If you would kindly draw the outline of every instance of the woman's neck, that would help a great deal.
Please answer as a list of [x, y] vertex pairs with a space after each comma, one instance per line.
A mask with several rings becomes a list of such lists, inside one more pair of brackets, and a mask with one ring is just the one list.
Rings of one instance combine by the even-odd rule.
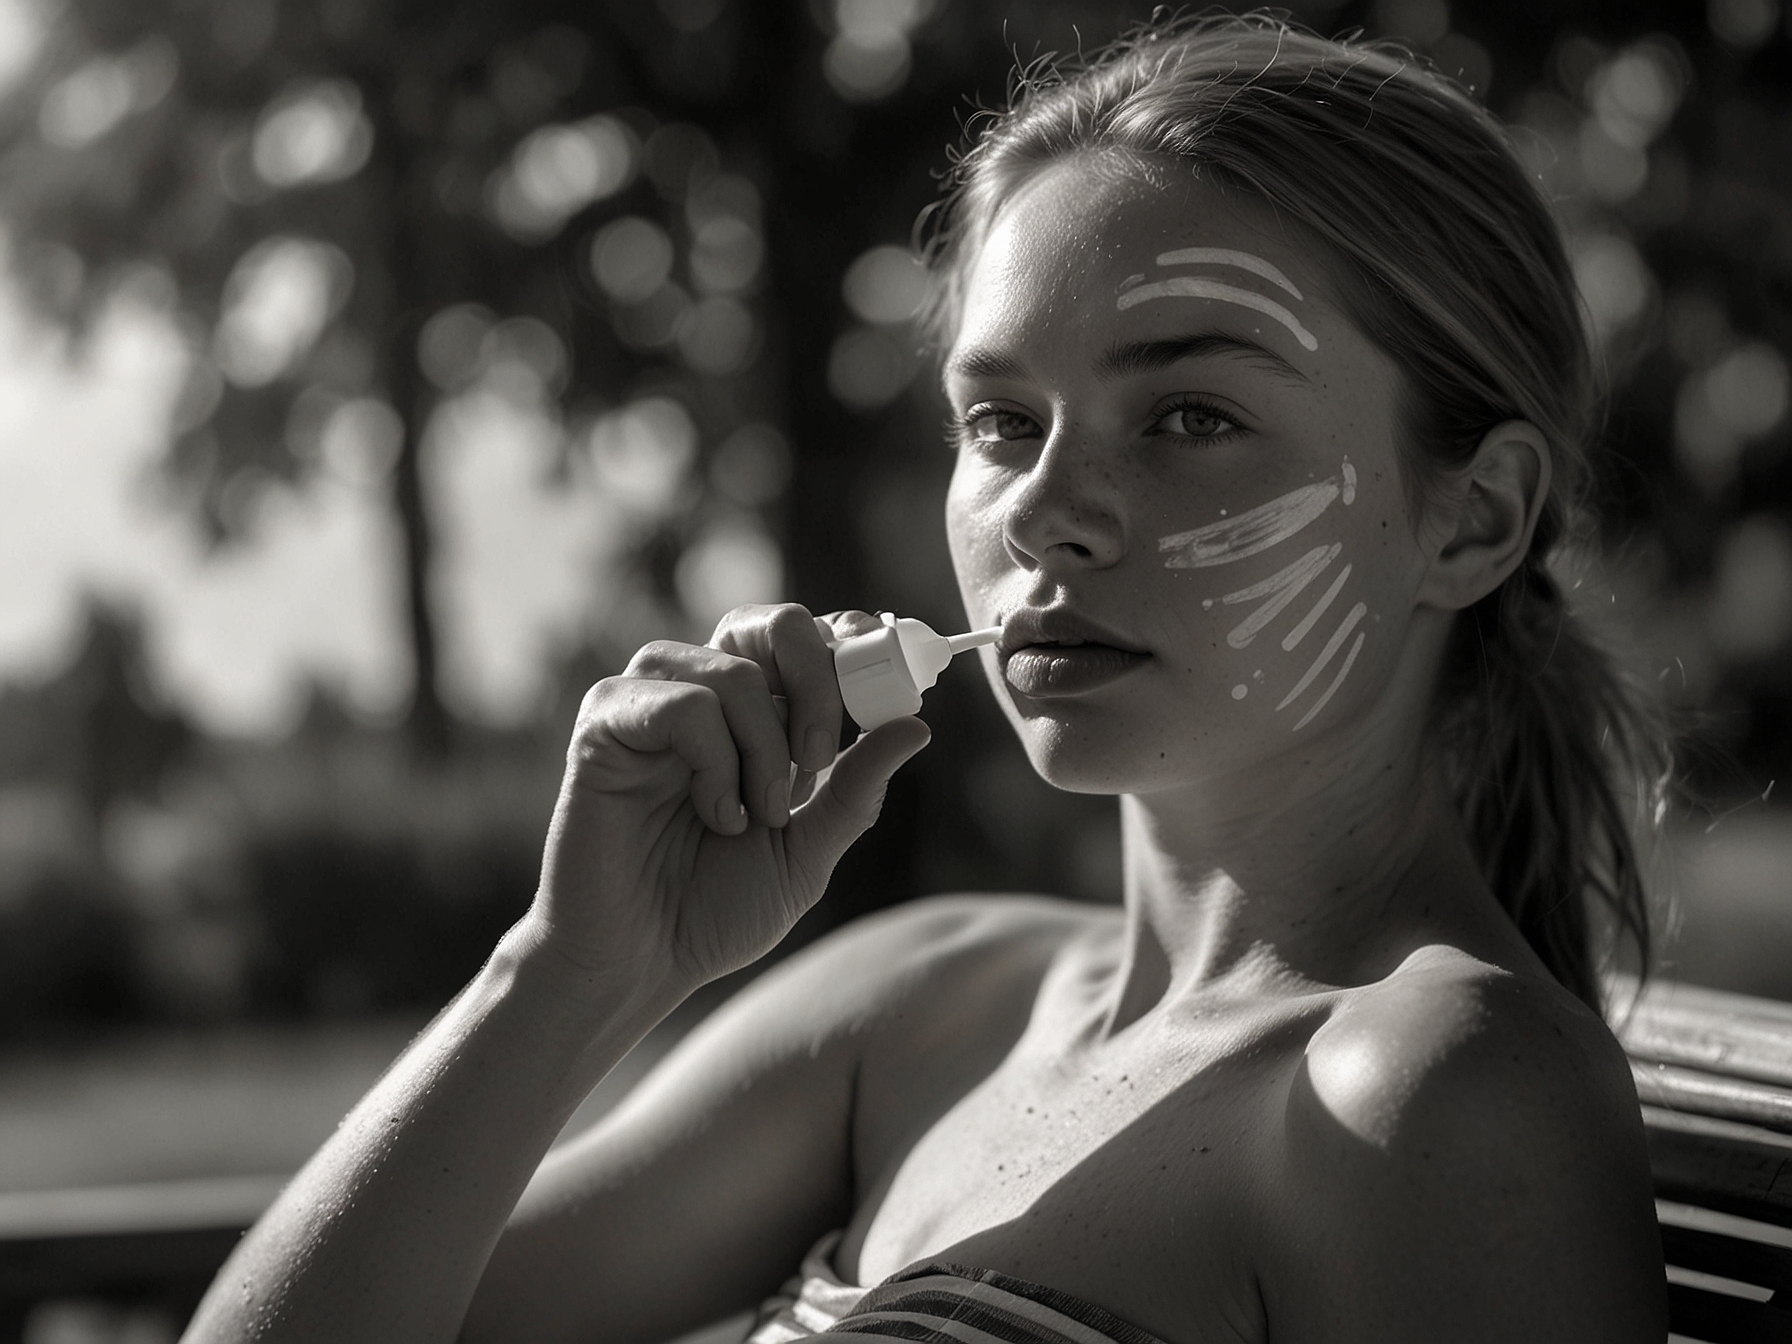
[[1248, 797], [1231, 788], [1126, 796], [1122, 800], [1127, 945], [1109, 1030], [1119, 1030], [1167, 999], [1215, 993], [1242, 998], [1285, 995], [1309, 987], [1362, 983], [1389, 973], [1421, 942], [1445, 937], [1505, 952], [1517, 936], [1488, 893], [1447, 792], [1415, 741], [1392, 755], [1346, 753], [1327, 771], [1310, 754], [1290, 763], [1288, 780], [1254, 770]]

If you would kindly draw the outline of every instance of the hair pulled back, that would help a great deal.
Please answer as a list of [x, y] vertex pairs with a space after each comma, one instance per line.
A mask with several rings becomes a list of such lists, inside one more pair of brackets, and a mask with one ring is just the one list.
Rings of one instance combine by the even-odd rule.
[[1324, 39], [1267, 15], [1154, 21], [1081, 65], [1023, 71], [1006, 112], [983, 117], [951, 167], [943, 200], [922, 219], [923, 245], [936, 284], [927, 318], [937, 339], [948, 341], [958, 325], [963, 279], [1003, 203], [1038, 170], [1067, 156], [1090, 152], [1185, 164], [1205, 180], [1252, 194], [1306, 230], [1326, 251], [1345, 314], [1402, 369], [1403, 476], [1415, 507], [1503, 421], [1528, 420], [1546, 437], [1553, 476], [1529, 553], [1512, 577], [1456, 619], [1433, 711], [1433, 742], [1490, 888], [1557, 979], [1598, 1009], [1602, 935], [1629, 937], [1647, 968], [1651, 947], [1649, 912], [1635, 847], [1636, 820], [1653, 820], [1668, 768], [1665, 739], [1645, 701], [1575, 619], [1546, 561], [1575, 534], [1589, 474], [1588, 442], [1595, 399], [1593, 367], [1576, 287], [1552, 212], [1497, 121], [1454, 84], [1399, 48]]

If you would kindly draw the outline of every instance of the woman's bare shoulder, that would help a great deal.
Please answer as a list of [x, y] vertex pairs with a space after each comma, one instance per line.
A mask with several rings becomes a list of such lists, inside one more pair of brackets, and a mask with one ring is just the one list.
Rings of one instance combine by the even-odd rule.
[[1349, 992], [1309, 1043], [1306, 1064], [1317, 1097], [1354, 1132], [1381, 1146], [1393, 1142], [1401, 1125], [1414, 1123], [1429, 1104], [1442, 1103], [1453, 1110], [1465, 1092], [1492, 1090], [1521, 1107], [1574, 1108], [1585, 1119], [1634, 1119], [1636, 1102], [1622, 1050], [1603, 1020], [1551, 979], [1497, 967], [1452, 947], [1435, 945], [1418, 949], [1386, 978]]
[[920, 1003], [937, 1004], [942, 993], [960, 999], [1013, 980], [1016, 966], [1047, 963], [1058, 948], [1083, 931], [1118, 919], [1115, 909], [1026, 894], [945, 894], [919, 898], [852, 921], [764, 970], [711, 1016], [699, 1035], [727, 1034], [732, 1053], [817, 1056], [829, 1046], [845, 1046], [856, 1055], [867, 1029]]
[[932, 999], [947, 985], [959, 993], [1010, 973], [1016, 962], [1043, 963], [1068, 941], [1098, 926], [1118, 922], [1118, 909], [1029, 894], [952, 893], [920, 898], [850, 923], [783, 962], [763, 977], [766, 997], [800, 1007], [806, 1020], [817, 1026], [859, 1028], [866, 1020], [918, 999]]
[[1359, 1306], [1364, 1339], [1451, 1338], [1659, 1339], [1662, 1281], [1647, 1162], [1636, 1098], [1622, 1050], [1599, 1017], [1549, 980], [1492, 966], [1451, 947], [1426, 947], [1383, 980], [1350, 993], [1308, 1043], [1288, 1108], [1291, 1169], [1299, 1174], [1309, 1227], [1334, 1253], [1285, 1300], [1310, 1307], [1317, 1337], [1336, 1338], [1322, 1323], [1344, 1298]]

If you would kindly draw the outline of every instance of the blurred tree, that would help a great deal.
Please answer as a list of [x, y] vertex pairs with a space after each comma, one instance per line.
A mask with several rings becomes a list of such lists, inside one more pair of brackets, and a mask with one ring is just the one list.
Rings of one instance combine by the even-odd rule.
[[[648, 376], [666, 384], [712, 444], [765, 410], [775, 385], [753, 296], [762, 286], [759, 190], [751, 177], [729, 172], [712, 135], [679, 117], [690, 106], [730, 130], [746, 84], [778, 80], [779, 54], [808, 21], [779, 7], [775, 28], [747, 24], [718, 4], [592, 7], [544, 0], [509, 5], [249, 0], [70, 0], [55, 13], [46, 52], [0, 113], [0, 182], [15, 268], [44, 312], [80, 327], [117, 284], [168, 290], [188, 330], [192, 367], [174, 416], [170, 474], [189, 485], [200, 516], [219, 541], [242, 528], [256, 482], [301, 474], [333, 454], [375, 474], [388, 467], [403, 537], [416, 687], [410, 718], [420, 743], [439, 748], [447, 733], [429, 581], [434, 538], [422, 450], [431, 417], [445, 399], [485, 376], [550, 410], [602, 407]], [[672, 565], [682, 546], [645, 536], [637, 547], [670, 599]], [[690, 511], [657, 522], [689, 529]]]
[[169, 769], [187, 755], [193, 744], [193, 730], [178, 714], [158, 702], [145, 675], [142, 630], [134, 616], [95, 604], [88, 609], [86, 635], [74, 660], [58, 674], [38, 685], [0, 688], [0, 789], [19, 780], [55, 784], [79, 799], [89, 819], [97, 821], [117, 797], [150, 793]]
[[[943, 625], [954, 618], [936, 511], [947, 469], [904, 304], [912, 304], [913, 267], [899, 252], [968, 102], [1000, 103], [1014, 59], [1105, 42], [1138, 8], [1093, 0], [1015, 0], [998, 10], [957, 0], [519, 0], [505, 6], [452, 0], [60, 0], [43, 57], [0, 103], [0, 193], [15, 268], [46, 312], [76, 323], [117, 283], [167, 291], [188, 327], [193, 362], [169, 463], [219, 538], [242, 526], [255, 483], [347, 457], [372, 475], [388, 467], [406, 545], [416, 740], [439, 747], [448, 735], [430, 585], [439, 517], [430, 491], [429, 436], [477, 388], [524, 406], [556, 434], [569, 481], [590, 476], [610, 499], [640, 602], [616, 604], [583, 668], [611, 666], [642, 638], [680, 629], [767, 582], [767, 530], [783, 539], [784, 591], [816, 607], [903, 605]], [[1729, 696], [1752, 772], [1791, 751], [1792, 529], [1787, 529], [1788, 149], [1786, 19], [1777, 0], [1585, 0], [1545, 7], [1437, 0], [1310, 0], [1294, 10], [1318, 28], [1401, 35], [1515, 121], [1563, 202], [1581, 282], [1615, 377], [1608, 484], [1617, 502], [1613, 536], [1639, 554], [1664, 660], [1685, 651], [1693, 699]], [[848, 862], [864, 908], [937, 881], [1000, 880], [1057, 884], [1086, 820], [1039, 828], [1050, 844], [992, 847], [1033, 857], [1015, 873], [967, 856], [1029, 808], [980, 823], [973, 780], [1027, 788], [1007, 769], [965, 768], [1006, 749], [986, 712], [939, 753], [923, 800], [894, 795], [884, 823]], [[920, 826], [950, 830], [917, 859]]]
[[[251, 526], [258, 488], [346, 460], [363, 477], [387, 470], [402, 531], [416, 687], [409, 718], [416, 742], [439, 751], [449, 738], [431, 582], [439, 522], [429, 480], [430, 428], [475, 386], [523, 403], [559, 434], [568, 471], [590, 473], [618, 501], [642, 601], [596, 633], [600, 666], [654, 634], [695, 632], [732, 598], [767, 594], [766, 525], [783, 533], [787, 591], [821, 609], [903, 600], [878, 574], [939, 573], [936, 522], [916, 537], [905, 526], [943, 477], [925, 402], [900, 397], [920, 365], [904, 320], [915, 301], [914, 268], [899, 252], [969, 88], [1001, 86], [1009, 58], [996, 30], [942, 4], [695, 0], [419, 4], [409, 0], [63, 0], [40, 58], [0, 104], [0, 193], [14, 270], [44, 313], [79, 330], [120, 285], [164, 300], [185, 328], [191, 368], [174, 412], [168, 470], [220, 545]], [[898, 802], [856, 874], [862, 909], [913, 889], [914, 811]], [[863, 512], [894, 526], [897, 553], [866, 563]], [[850, 308], [839, 284], [857, 257], [882, 244], [881, 261], [859, 269]], [[1038, 6], [1050, 18], [1090, 8]]]

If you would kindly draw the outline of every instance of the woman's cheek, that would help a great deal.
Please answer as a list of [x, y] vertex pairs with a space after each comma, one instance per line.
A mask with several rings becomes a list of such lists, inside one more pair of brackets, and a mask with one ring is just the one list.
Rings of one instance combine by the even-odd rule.
[[970, 616], [981, 619], [988, 614], [973, 603], [973, 596], [980, 597], [1006, 567], [1003, 496], [1000, 477], [961, 456], [952, 478], [946, 499], [946, 519], [949, 548]]
[[1362, 565], [1358, 472], [1346, 455], [1331, 476], [1309, 482], [1242, 511], [1158, 538], [1157, 547], [1164, 568], [1187, 576], [1185, 600], [1200, 609], [1190, 622], [1214, 657], [1224, 698], [1292, 735], [1306, 729], [1350, 682], [1376, 623]]

